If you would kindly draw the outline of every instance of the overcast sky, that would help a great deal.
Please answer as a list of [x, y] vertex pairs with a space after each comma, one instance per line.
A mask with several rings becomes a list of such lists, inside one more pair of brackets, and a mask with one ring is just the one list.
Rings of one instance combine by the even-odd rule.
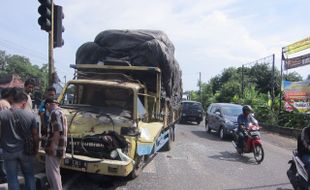
[[[207, 82], [211, 78], [222, 72], [226, 68], [231, 66], [238, 67], [242, 65], [273, 54], [276, 56], [276, 66], [280, 69], [280, 60], [281, 48], [310, 36], [310, 0], [263, 0], [259, 1], [237, 0], [145, 0], [68, 0], [64, 1], [54, 0], [54, 3], [63, 6], [65, 17], [63, 23], [65, 30], [63, 36], [65, 43], [63, 47], [54, 49], [56, 70], [61, 80], [66, 76], [67, 80], [73, 78], [73, 70], [68, 66], [75, 63], [75, 54], [78, 47], [85, 42], [92, 41], [99, 32], [109, 29], [148, 29], [161, 30], [166, 33], [175, 46], [175, 56], [179, 63], [183, 74], [183, 90], [198, 90], [197, 83], [200, 71], [203, 82]], [[0, 8], [0, 50], [4, 50], [8, 54], [16, 54], [28, 57], [33, 64], [41, 65], [48, 62], [48, 42], [48, 36], [46, 32], [41, 30], [37, 22], [39, 15], [37, 9], [39, 5], [39, 1], [2, 0]], [[291, 71], [297, 72], [305, 78], [310, 72], [310, 66], [305, 66]]]

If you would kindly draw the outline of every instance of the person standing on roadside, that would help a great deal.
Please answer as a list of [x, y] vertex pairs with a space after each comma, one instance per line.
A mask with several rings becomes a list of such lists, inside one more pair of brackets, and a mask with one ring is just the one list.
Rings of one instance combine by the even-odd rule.
[[[8, 109], [12, 108], [11, 107], [12, 102], [13, 104], [13, 98], [17, 91], [16, 88], [11, 88], [13, 89], [7, 88], [1, 91], [0, 107], [0, 111]], [[3, 150], [0, 144], [0, 183], [3, 183], [7, 182], [6, 173], [4, 167], [3, 152]]]
[[[43, 99], [45, 100], [42, 100], [38, 110], [38, 113], [40, 117], [41, 121], [41, 134], [42, 136], [46, 136], [47, 130], [47, 126], [49, 117], [49, 113], [46, 109], [45, 107], [45, 103], [46, 99]], [[56, 89], [52, 86], [47, 89], [47, 91], [46, 98], [49, 98], [54, 99], [56, 96]]]
[[58, 103], [56, 99], [47, 98], [45, 101], [45, 105], [46, 109], [50, 114], [49, 118], [49, 122], [47, 126], [47, 141], [45, 149], [46, 154], [45, 155], [45, 168], [48, 181], [51, 186], [52, 190], [62, 190], [62, 182], [60, 172], [60, 163], [61, 159], [65, 157], [66, 148], [67, 142], [67, 119], [61, 110]]
[[[11, 105], [9, 101], [9, 89], [7, 88], [1, 91], [0, 110], [0, 111], [8, 109], [12, 106]], [[2, 156], [3, 151], [0, 145], [0, 183], [5, 183], [7, 181], [6, 177], [6, 173], [4, 169], [3, 154]]]
[[27, 79], [24, 84], [24, 88], [26, 95], [27, 93], [28, 98], [27, 103], [27, 107], [25, 107], [31, 110], [33, 109], [33, 107], [32, 102], [31, 95], [33, 91], [35, 86], [35, 82], [34, 79], [30, 78], [31, 79]]
[[18, 171], [18, 166], [20, 166], [25, 179], [25, 190], [35, 190], [34, 163], [34, 155], [26, 155], [24, 151], [25, 141], [25, 130], [30, 133], [36, 146], [35, 150], [37, 153], [39, 139], [37, 122], [35, 117], [33, 113], [26, 109], [28, 99], [28, 95], [21, 91], [14, 94], [14, 100], [11, 108], [0, 112], [1, 145], [3, 149], [4, 166], [7, 174], [8, 188], [11, 190], [19, 190]]
[[11, 105], [9, 101], [10, 95], [9, 96], [10, 89], [8, 88], [4, 89], [1, 92], [0, 108], [0, 112], [2, 110], [8, 109], [12, 106]]

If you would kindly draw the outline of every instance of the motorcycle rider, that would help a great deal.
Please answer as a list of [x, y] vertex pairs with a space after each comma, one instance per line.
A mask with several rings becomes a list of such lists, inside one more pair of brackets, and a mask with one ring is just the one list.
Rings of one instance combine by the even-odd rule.
[[298, 154], [299, 158], [300, 157], [304, 164], [305, 164], [308, 175], [309, 177], [310, 175], [310, 124], [302, 129], [301, 133], [298, 138], [297, 148]]
[[244, 145], [244, 141], [245, 137], [244, 130], [248, 128], [249, 124], [249, 123], [258, 124], [257, 120], [253, 117], [253, 110], [250, 105], [245, 105], [244, 107], [243, 105], [242, 111], [243, 113], [239, 115], [237, 120], [238, 124], [238, 133], [239, 137], [238, 138], [237, 149], [239, 153], [242, 153], [243, 151]]

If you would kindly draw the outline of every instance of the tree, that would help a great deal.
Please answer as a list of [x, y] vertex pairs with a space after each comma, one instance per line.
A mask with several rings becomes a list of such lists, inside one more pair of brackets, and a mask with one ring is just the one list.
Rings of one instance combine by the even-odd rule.
[[6, 64], [6, 58], [5, 51], [0, 50], [0, 69], [3, 70]]
[[216, 100], [220, 102], [228, 102], [226, 103], [232, 102], [234, 96], [236, 95], [240, 95], [241, 93], [240, 86], [240, 82], [236, 80], [230, 80], [223, 84], [221, 90], [220, 89], [218, 96], [217, 94]]
[[28, 79], [29, 78], [36, 78], [39, 82], [40, 88], [41, 90], [45, 90], [47, 86], [48, 74], [48, 68], [47, 64], [43, 64], [42, 68], [36, 65], [32, 65], [29, 59], [29, 58], [24, 57], [19, 55], [6, 55], [5, 52], [0, 50], [0, 64], [2, 67], [1, 73], [6, 74], [18, 74], [24, 81]]
[[285, 74], [283, 76], [284, 80], [287, 80], [293, 82], [302, 81], [302, 76], [296, 72], [295, 71], [287, 74]]

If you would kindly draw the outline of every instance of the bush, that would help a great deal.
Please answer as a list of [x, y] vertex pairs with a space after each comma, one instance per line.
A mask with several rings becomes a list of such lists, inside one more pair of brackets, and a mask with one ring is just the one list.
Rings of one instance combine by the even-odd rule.
[[279, 114], [278, 125], [285, 127], [292, 128], [296, 128], [301, 129], [306, 126], [310, 124], [310, 116], [309, 114], [294, 112], [288, 112], [284, 111]]

